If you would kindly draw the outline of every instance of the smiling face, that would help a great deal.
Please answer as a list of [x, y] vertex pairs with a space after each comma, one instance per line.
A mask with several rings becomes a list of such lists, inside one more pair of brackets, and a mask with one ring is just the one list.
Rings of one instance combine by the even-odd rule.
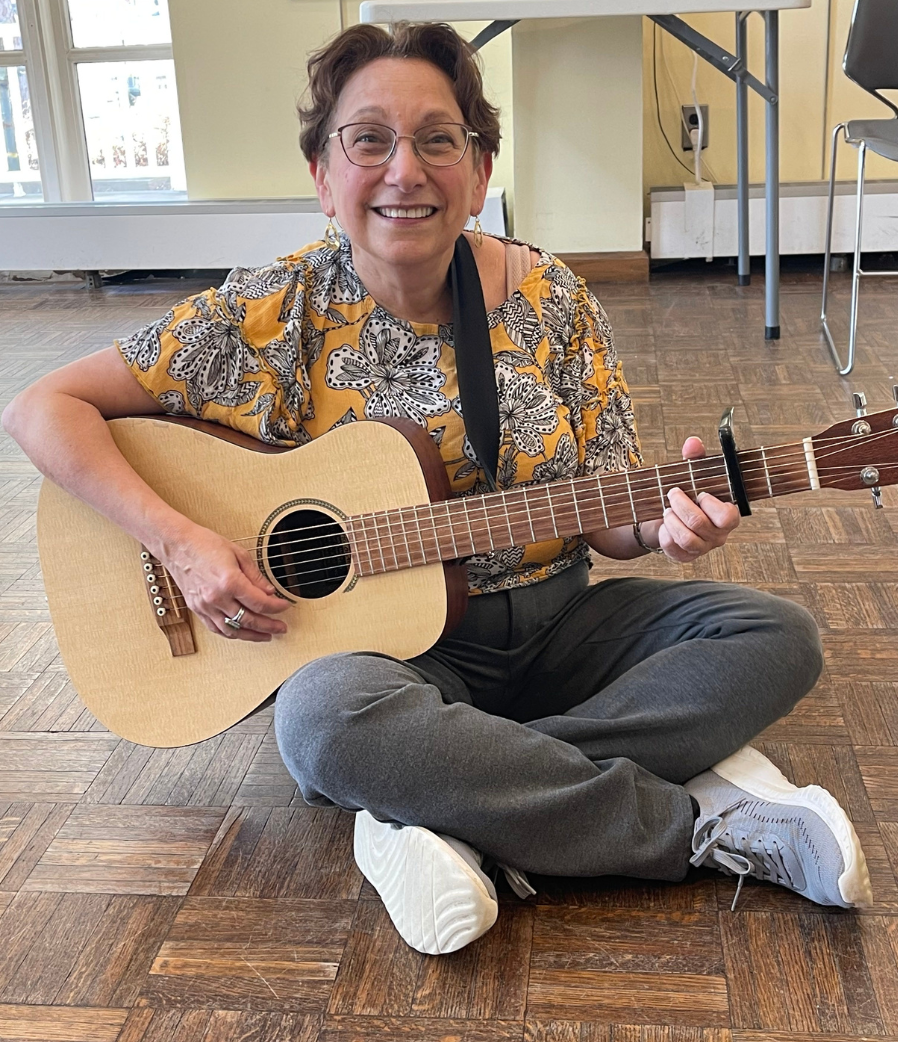
[[[434, 167], [423, 162], [415, 153], [411, 139], [403, 137], [389, 161], [378, 167], [358, 167], [349, 162], [337, 138], [330, 141], [325, 155], [310, 164], [324, 213], [334, 216], [350, 236], [355, 260], [400, 269], [438, 264], [451, 257], [453, 246], [470, 215], [483, 208], [493, 157], [479, 154], [470, 142], [462, 161], [452, 167]], [[448, 77], [428, 61], [416, 59], [381, 58], [367, 64], [352, 75], [340, 94], [332, 129], [354, 122], [371, 121], [393, 128], [398, 135], [412, 135], [422, 127], [439, 122], [465, 123]]]

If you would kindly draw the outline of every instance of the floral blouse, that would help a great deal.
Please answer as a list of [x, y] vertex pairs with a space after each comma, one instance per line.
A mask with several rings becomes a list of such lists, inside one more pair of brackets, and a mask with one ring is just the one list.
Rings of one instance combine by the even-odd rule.
[[[234, 268], [221, 287], [189, 297], [162, 317], [116, 344], [140, 384], [171, 414], [184, 414], [224, 424], [271, 444], [298, 447], [341, 424], [383, 417], [407, 417], [426, 429], [441, 452], [454, 496], [478, 495], [490, 490], [464, 430], [456, 376], [452, 326], [406, 322], [391, 315], [372, 299], [353, 268], [350, 242], [344, 234], [337, 250], [317, 242], [268, 266], [256, 269]], [[610, 325], [597, 299], [561, 261], [540, 250], [538, 263], [509, 298], [488, 314], [498, 393], [501, 435], [497, 479], [500, 489], [636, 467], [641, 461], [630, 397], [615, 353]], [[590, 556], [585, 542], [579, 535], [467, 557], [470, 593], [492, 592], [536, 583]]]

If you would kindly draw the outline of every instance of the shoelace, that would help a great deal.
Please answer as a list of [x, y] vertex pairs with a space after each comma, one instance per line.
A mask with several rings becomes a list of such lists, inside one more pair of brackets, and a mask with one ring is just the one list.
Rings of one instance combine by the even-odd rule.
[[495, 882], [498, 870], [502, 872], [512, 891], [521, 899], [525, 899], [536, 894], [536, 890], [531, 886], [526, 874], [520, 870], [494, 860], [485, 856], [480, 866], [481, 870]]
[[[774, 837], [769, 837], [767, 842], [760, 840], [749, 841], [747, 835], [735, 836], [721, 816], [710, 817], [697, 831], [693, 839], [694, 854], [690, 859], [691, 864], [699, 866], [708, 860], [714, 861], [727, 871], [739, 877], [731, 911], [735, 910], [745, 878], [750, 875], [794, 888], [794, 882], [790, 876], [784, 862], [782, 850]], [[736, 853], [740, 849], [745, 853]]]

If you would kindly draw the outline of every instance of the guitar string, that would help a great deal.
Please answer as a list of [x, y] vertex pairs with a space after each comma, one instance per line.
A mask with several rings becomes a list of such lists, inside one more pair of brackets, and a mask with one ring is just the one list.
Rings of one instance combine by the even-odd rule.
[[[316, 569], [310, 569], [304, 570], [303, 579], [303, 585], [308, 586], [319, 585], [325, 583], [333, 582], [333, 576], [323, 579], [307, 579], [306, 577], [316, 572], [323, 571], [330, 571], [336, 567], [343, 568], [351, 555], [342, 544], [340, 550], [335, 554], [326, 555], [322, 557], [312, 558], [307, 557], [305, 563], [314, 563], [318, 561], [335, 561], [340, 563], [336, 564], [326, 565]], [[835, 471], [842, 470], [852, 470], [856, 469], [856, 464], [854, 465], [841, 465], [837, 466], [829, 465], [824, 466], [821, 468], [818, 464], [818, 472], [824, 472], [828, 474]], [[633, 488], [634, 497], [630, 497], [628, 493], [626, 498], [633, 498], [635, 504], [635, 497], [639, 497], [640, 503], [650, 501], [654, 501], [655, 497], [654, 488], [650, 497], [646, 499], [642, 496], [640, 490]], [[886, 435], [898, 432], [894, 430], [880, 432], [874, 436], [867, 436], [866, 440], [879, 440]], [[832, 449], [828, 452], [818, 456], [818, 459], [825, 459], [828, 455], [832, 455], [839, 451], [843, 451], [840, 449]], [[798, 460], [804, 461], [803, 453], [796, 452], [782, 455], [787, 458], [791, 454]], [[290, 553], [282, 555], [282, 560], [292, 556], [296, 556], [303, 553], [303, 551], [294, 551]], [[392, 531], [392, 524], [390, 530], [385, 533], [389, 536], [394, 536], [396, 533]], [[394, 553], [394, 564], [399, 565], [399, 557]], [[847, 443], [852, 444], [856, 444], [857, 435]], [[409, 551], [407, 555], [411, 566], [411, 555]], [[342, 531], [339, 536], [332, 537], [342, 539]], [[683, 464], [673, 464], [669, 466], [680, 466]], [[714, 476], [706, 472], [708, 478]], [[540, 509], [539, 505], [535, 505], [535, 509]], [[537, 521], [546, 519], [537, 517]], [[381, 553], [382, 563], [386, 563], [385, 562]], [[407, 524], [403, 518], [402, 525]], [[804, 488], [795, 490], [796, 491], [806, 490]], [[551, 506], [550, 502], [543, 505]], [[377, 536], [381, 534], [378, 528]], [[765, 468], [754, 468], [760, 470]], [[510, 489], [509, 492], [514, 491], [514, 489]], [[532, 519], [528, 515], [528, 520]], [[290, 543], [280, 545], [290, 545]], [[183, 594], [179, 596], [183, 599]], [[362, 549], [360, 546], [356, 549]], [[524, 491], [520, 489], [516, 491]], [[479, 520], [484, 520], [484, 517]], [[293, 542], [300, 542], [299, 540]]]
[[[696, 473], [681, 475], [684, 485], [694, 480], [696, 484], [714, 482], [717, 488], [717, 479], [727, 474], [723, 457], [714, 457], [710, 460], [706, 457], [693, 461], [682, 461], [651, 468], [645, 468], [593, 476], [597, 483], [595, 489], [586, 486], [577, 495], [577, 505], [587, 509], [602, 502], [612, 507], [645, 490], [649, 490], [653, 499], [664, 470], [687, 467], [690, 462], [706, 464]], [[407, 518], [395, 516], [405, 511], [430, 510], [443, 504], [464, 503], [479, 504], [482, 497], [456, 497], [452, 499], [411, 505], [355, 515], [347, 521], [374, 521], [373, 535], [382, 531], [389, 534], [395, 528], [402, 530], [423, 519], [429, 532], [438, 527], [445, 529], [458, 526], [449, 523], [437, 524], [426, 519]], [[579, 481], [589, 482], [587, 477], [536, 485], [505, 489], [500, 495], [507, 497], [517, 495], [519, 500], [526, 497], [527, 501], [522, 504], [506, 501], [508, 508], [504, 512], [514, 519], [529, 514], [530, 510], [543, 510], [550, 505], [551, 491], [547, 495], [545, 503], [529, 502], [537, 489], [557, 489], [561, 485]], [[763, 452], [760, 465], [742, 467], [742, 475], [746, 480], [769, 472], [769, 464], [790, 458], [804, 469], [807, 463], [803, 445], [790, 446], [791, 452], [774, 455], [765, 447], [747, 451]], [[278, 536], [303, 533], [305, 538], [278, 543], [280, 547], [318, 540], [322, 536], [306, 534], [339, 525], [335, 519], [320, 524], [282, 530]], [[257, 535], [230, 539], [234, 543], [251, 542], [258, 544], [261, 537]], [[819, 470], [819, 461], [843, 449], [833, 448], [826, 452], [816, 454]], [[892, 434], [898, 434], [898, 430], [890, 430], [873, 436], [867, 436], [867, 440], [876, 440]], [[612, 490], [611, 486], [599, 488], [598, 482], [610, 482], [622, 487], [620, 491]], [[498, 509], [499, 503], [494, 501], [490, 505]], [[853, 465], [844, 465], [847, 470], [853, 469]], [[869, 461], [867, 465], [874, 465], [879, 461]], [[855, 445], [855, 439], [846, 443]]]

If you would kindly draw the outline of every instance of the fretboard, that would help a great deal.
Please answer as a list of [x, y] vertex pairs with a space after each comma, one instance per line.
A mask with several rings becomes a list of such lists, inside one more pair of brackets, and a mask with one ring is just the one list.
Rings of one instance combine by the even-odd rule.
[[[659, 518], [667, 507], [669, 490], [679, 488], [695, 501], [704, 492], [730, 503], [734, 500], [722, 455], [634, 470], [514, 488], [492, 494], [462, 497], [433, 503], [353, 516], [348, 525], [356, 567], [362, 575], [393, 571], [526, 544], [549, 541]], [[762, 447], [740, 452], [738, 456], [748, 500], [753, 501], [816, 488], [813, 458], [804, 442], [766, 450]]]

